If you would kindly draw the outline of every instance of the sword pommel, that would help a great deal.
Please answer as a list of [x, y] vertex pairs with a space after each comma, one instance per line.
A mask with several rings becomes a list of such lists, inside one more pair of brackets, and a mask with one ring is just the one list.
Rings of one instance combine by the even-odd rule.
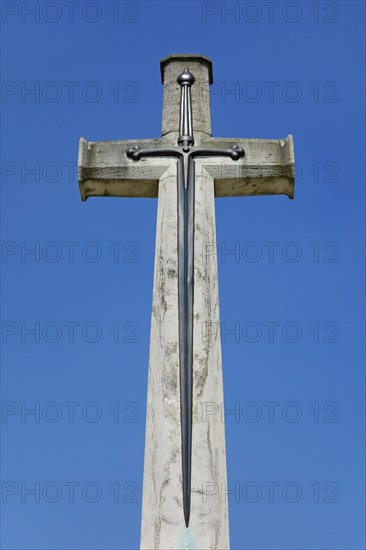
[[177, 81], [181, 86], [186, 84], [190, 86], [194, 84], [195, 82], [195, 78], [188, 68], [187, 68], [178, 76]]

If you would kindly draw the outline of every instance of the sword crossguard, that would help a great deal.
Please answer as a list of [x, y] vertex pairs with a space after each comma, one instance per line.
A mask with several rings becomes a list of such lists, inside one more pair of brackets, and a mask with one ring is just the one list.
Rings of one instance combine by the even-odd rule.
[[197, 148], [185, 146], [183, 149], [178, 148], [156, 149], [141, 149], [138, 145], [128, 149], [127, 154], [126, 152], [127, 157], [135, 161], [139, 160], [144, 156], [181, 156], [182, 151], [187, 152], [191, 151], [189, 155], [193, 157], [204, 156], [229, 156], [232, 160], [236, 161], [245, 156], [245, 152], [244, 149], [236, 145], [235, 145], [230, 149]]

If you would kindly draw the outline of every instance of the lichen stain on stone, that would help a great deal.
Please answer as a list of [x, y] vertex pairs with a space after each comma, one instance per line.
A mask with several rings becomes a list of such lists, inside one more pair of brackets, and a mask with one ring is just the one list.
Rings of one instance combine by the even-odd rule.
[[184, 528], [184, 529], [179, 540], [177, 550], [199, 550], [196, 541], [190, 528]]
[[[196, 397], [197, 401], [201, 397], [204, 390], [208, 375], [208, 351], [206, 351], [206, 357], [200, 359], [196, 354], [195, 357], [196, 361], [199, 365], [199, 368], [194, 368], [194, 386], [196, 393]], [[208, 345], [205, 349], [208, 350]]]
[[163, 373], [162, 374], [162, 383], [164, 390], [164, 394], [167, 396], [176, 395], [178, 382], [177, 378], [177, 374], [170, 369], [165, 369]]
[[210, 463], [211, 475], [211, 479], [217, 479], [217, 477], [215, 477], [215, 465], [218, 463], [214, 461], [214, 460], [212, 448], [212, 444], [210, 432], [210, 423], [208, 423], [207, 430], [206, 435], [207, 433], [207, 447], [209, 451], [210, 456], [209, 465]]
[[165, 272], [163, 267], [161, 267], [159, 271], [159, 280], [158, 287], [159, 291], [160, 305], [163, 311], [163, 313], [165, 313], [167, 309], [167, 303], [165, 295]]

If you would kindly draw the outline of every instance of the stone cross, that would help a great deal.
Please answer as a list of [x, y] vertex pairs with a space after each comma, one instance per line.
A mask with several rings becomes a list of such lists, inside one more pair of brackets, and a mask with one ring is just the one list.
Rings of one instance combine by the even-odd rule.
[[141, 537], [141, 550], [190, 548], [213, 550], [229, 550], [228, 513], [226, 499], [222, 498], [222, 488], [227, 489], [225, 436], [221, 414], [203, 414], [208, 404], [223, 404], [223, 394], [220, 331], [205, 339], [204, 328], [208, 324], [219, 327], [219, 312], [216, 256], [206, 252], [216, 241], [214, 197], [284, 194], [293, 199], [294, 185], [294, 156], [292, 136], [279, 140], [211, 138], [209, 85], [213, 82], [211, 60], [201, 55], [174, 54], [161, 60], [161, 72], [164, 89], [162, 127], [162, 137], [157, 139], [99, 142], [88, 142], [81, 137], [79, 149], [79, 183], [82, 200], [92, 196], [137, 197], [158, 197], [158, 208], [148, 384]]

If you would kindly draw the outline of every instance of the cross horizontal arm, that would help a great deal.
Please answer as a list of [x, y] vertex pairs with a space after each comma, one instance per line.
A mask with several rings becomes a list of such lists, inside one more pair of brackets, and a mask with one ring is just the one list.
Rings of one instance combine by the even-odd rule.
[[83, 201], [92, 196], [133, 197], [153, 198], [158, 196], [158, 185], [159, 179], [167, 168], [169, 160], [162, 158], [143, 158], [137, 166], [133, 159], [127, 157], [127, 150], [137, 146], [148, 149], [154, 149], [162, 147], [161, 139], [129, 140], [122, 140], [90, 142], [81, 137], [79, 144], [78, 169], [78, 178], [81, 197]]
[[[200, 158], [203, 168], [215, 179], [215, 197], [226, 197], [284, 194], [290, 198], [294, 197], [295, 168], [293, 139], [290, 134], [286, 139], [273, 139], [211, 138], [200, 145], [200, 149], [208, 149], [229, 150], [236, 146], [245, 150], [245, 156], [233, 164], [231, 157], [219, 156], [215, 158], [211, 155]], [[79, 185], [81, 196], [84, 201], [91, 196], [131, 197], [157, 198], [158, 194], [158, 182], [168, 165], [169, 160], [163, 156], [145, 155], [137, 166], [132, 157], [127, 155], [128, 150], [138, 146], [142, 150], [155, 150], [167, 147], [161, 139], [125, 140], [90, 142], [81, 137], [79, 148], [78, 171]]]
[[260, 195], [285, 194], [290, 198], [294, 198], [295, 167], [293, 138], [290, 134], [286, 139], [266, 139], [212, 138], [202, 143], [201, 148], [228, 149], [236, 145], [245, 150], [245, 156], [234, 163], [229, 159], [222, 157], [216, 159], [211, 157], [202, 160], [203, 168], [215, 179], [215, 197], [251, 196]]

